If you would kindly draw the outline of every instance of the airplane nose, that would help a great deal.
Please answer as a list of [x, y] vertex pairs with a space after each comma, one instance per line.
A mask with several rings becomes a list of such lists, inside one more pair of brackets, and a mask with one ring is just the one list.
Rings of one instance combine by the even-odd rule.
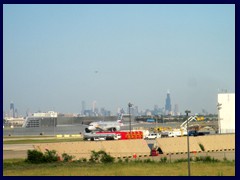
[[87, 128], [90, 130], [95, 130], [95, 127], [91, 126]]

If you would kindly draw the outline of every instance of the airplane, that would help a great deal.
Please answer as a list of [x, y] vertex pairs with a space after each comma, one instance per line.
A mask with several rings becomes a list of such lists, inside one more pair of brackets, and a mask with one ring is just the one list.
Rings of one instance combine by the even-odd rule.
[[93, 131], [110, 131], [114, 132], [115, 131], [119, 131], [121, 126], [123, 126], [122, 119], [122, 114], [121, 114], [117, 117], [119, 118], [115, 121], [110, 121], [106, 122], [102, 121], [96, 122], [91, 122], [87, 128], [85, 128], [85, 130], [88, 134], [89, 133]]

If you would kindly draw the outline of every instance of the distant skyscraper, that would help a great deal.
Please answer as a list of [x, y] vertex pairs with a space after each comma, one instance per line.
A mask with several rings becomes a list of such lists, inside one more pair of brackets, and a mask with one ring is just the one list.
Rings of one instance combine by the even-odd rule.
[[92, 106], [92, 112], [95, 112], [96, 110], [96, 101], [93, 101]]
[[11, 117], [15, 117], [14, 103], [12, 101], [10, 104], [10, 115]]
[[171, 104], [170, 93], [168, 90], [167, 95], [165, 106], [165, 113], [168, 114], [171, 112]]
[[82, 112], [80, 113], [84, 114], [86, 109], [86, 105], [85, 101], [82, 101]]
[[175, 104], [174, 109], [174, 115], [179, 115], [179, 109], [178, 104]]
[[18, 118], [18, 111], [15, 107], [15, 112], [14, 117]]

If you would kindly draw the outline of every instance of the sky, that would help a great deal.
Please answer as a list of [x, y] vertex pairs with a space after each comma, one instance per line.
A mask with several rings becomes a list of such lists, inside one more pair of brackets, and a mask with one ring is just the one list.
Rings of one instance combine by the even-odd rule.
[[140, 110], [153, 109], [155, 104], [161, 108], [165, 106], [166, 94], [170, 91], [172, 109], [176, 103], [183, 114], [187, 108], [193, 113], [199, 113], [204, 109], [210, 113], [217, 113], [217, 93], [226, 90], [230, 93], [235, 93], [235, 4], [218, 4], [196, 5], [180, 4], [176, 5], [160, 4], [154, 4], [102, 5], [104, 4], [92, 5], [83, 4], [75, 5], [26, 5], [3, 4], [3, 111], [8, 112], [12, 100], [19, 113], [25, 115], [26, 110], [32, 112], [53, 110], [64, 113], [80, 113], [82, 108], [82, 101], [86, 101], [86, 108], [91, 110], [92, 104], [95, 100], [98, 108], [102, 107], [115, 113], [118, 107], [127, 109], [129, 101]]

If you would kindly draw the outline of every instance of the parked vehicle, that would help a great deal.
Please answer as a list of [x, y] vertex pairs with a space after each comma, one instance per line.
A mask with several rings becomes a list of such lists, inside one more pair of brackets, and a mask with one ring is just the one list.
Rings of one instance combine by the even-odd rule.
[[168, 136], [171, 137], [176, 137], [181, 136], [181, 132], [179, 131], [172, 131], [168, 133]]
[[193, 131], [189, 131], [188, 134], [190, 136], [202, 136], [206, 134], [209, 134], [209, 132], [204, 133], [206, 132], [199, 132], [195, 130], [191, 130]]
[[161, 134], [159, 133], [151, 133], [147, 135], [145, 139], [152, 139], [161, 138]]

